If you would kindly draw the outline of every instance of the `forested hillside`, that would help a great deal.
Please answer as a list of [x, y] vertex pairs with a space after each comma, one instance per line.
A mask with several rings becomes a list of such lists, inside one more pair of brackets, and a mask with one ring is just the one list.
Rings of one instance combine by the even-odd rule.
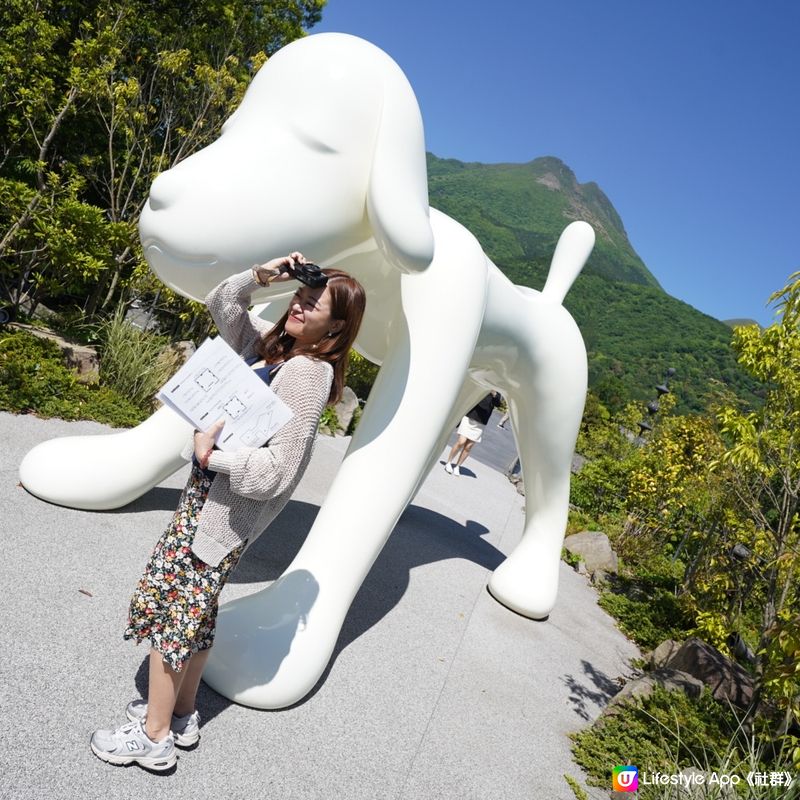
[[593, 255], [564, 302], [580, 325], [589, 354], [590, 384], [612, 406], [626, 397], [651, 398], [653, 384], [660, 382], [668, 366], [678, 370], [673, 384], [682, 410], [704, 408], [710, 387], [718, 380], [752, 403], [755, 398], [756, 383], [739, 368], [730, 346], [731, 327], [666, 294], [632, 248], [619, 215], [601, 189], [594, 183], [579, 184], [569, 167], [555, 157], [540, 158], [525, 164], [495, 164], [465, 163], [428, 154], [430, 203], [471, 229], [497, 266], [515, 283], [541, 289], [557, 239], [566, 224], [580, 218], [592, 224], [598, 237]]

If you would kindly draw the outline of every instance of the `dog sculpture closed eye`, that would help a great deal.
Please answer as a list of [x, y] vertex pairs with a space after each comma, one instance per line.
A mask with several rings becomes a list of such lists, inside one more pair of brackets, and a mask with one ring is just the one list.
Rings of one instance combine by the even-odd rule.
[[[225, 276], [274, 255], [300, 249], [324, 265], [340, 267], [354, 274], [368, 290], [367, 312], [356, 347], [372, 361], [383, 365], [352, 443], [304, 545], [282, 577], [269, 588], [221, 607], [216, 643], [204, 677], [215, 689], [237, 702], [261, 708], [287, 707], [308, 694], [326, 667], [349, 606], [394, 525], [441, 452], [456, 421], [492, 387], [507, 398], [519, 448], [526, 489], [526, 519], [523, 540], [494, 573], [488, 587], [498, 601], [528, 618], [546, 618], [555, 603], [561, 544], [567, 521], [570, 467], [586, 391], [586, 354], [578, 328], [560, 303], [594, 247], [594, 233], [587, 223], [572, 222], [560, 238], [543, 292], [512, 285], [486, 257], [475, 238], [458, 223], [428, 206], [424, 138], [416, 99], [402, 72], [386, 54], [365, 41], [344, 34], [320, 34], [292, 43], [273, 56], [257, 75], [217, 141], [157, 178], [139, 225], [149, 264], [165, 283], [185, 295], [200, 299]], [[139, 496], [182, 465], [179, 454], [188, 432], [186, 425], [165, 408], [141, 425], [121, 434], [47, 441], [28, 453], [19, 471], [23, 483], [33, 494], [67, 506], [97, 509], [118, 507]], [[256, 297], [260, 302], [285, 297], [286, 289], [275, 286]], [[264, 312], [269, 319], [280, 315], [282, 303], [273, 301]], [[392, 463], [392, 481], [384, 480], [384, 466]]]

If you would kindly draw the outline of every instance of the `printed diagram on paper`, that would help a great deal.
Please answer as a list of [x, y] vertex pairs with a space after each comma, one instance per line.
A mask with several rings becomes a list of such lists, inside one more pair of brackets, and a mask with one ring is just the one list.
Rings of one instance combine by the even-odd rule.
[[241, 441], [247, 446], [260, 446], [255, 443], [265, 441], [270, 435], [265, 433], [273, 428], [273, 416], [271, 411], [267, 411], [259, 415], [252, 427], [240, 433]]
[[216, 445], [223, 450], [232, 451], [245, 447], [257, 447], [263, 444], [292, 417], [292, 412], [220, 336], [204, 342], [187, 362], [158, 392], [156, 397], [199, 430], [204, 430], [220, 419], [225, 419], [225, 423]]
[[247, 410], [247, 405], [234, 394], [224, 405], [223, 408], [225, 414], [233, 420], [239, 419]]
[[201, 389], [206, 392], [210, 391], [213, 386], [219, 380], [213, 372], [209, 369], [205, 368], [200, 373], [195, 376], [195, 380]]

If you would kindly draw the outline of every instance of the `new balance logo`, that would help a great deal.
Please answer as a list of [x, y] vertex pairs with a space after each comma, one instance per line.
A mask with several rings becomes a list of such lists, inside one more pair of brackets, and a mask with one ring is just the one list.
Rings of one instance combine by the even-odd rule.
[[140, 744], [140, 743], [135, 740], [129, 740], [125, 743], [129, 751], [136, 751], [144, 749]]

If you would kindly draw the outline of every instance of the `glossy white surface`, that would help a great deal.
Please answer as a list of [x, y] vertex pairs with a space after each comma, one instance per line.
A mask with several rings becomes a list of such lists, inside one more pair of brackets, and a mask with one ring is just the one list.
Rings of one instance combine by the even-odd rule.
[[[221, 608], [216, 642], [204, 678], [215, 690], [238, 702], [261, 708], [281, 708], [297, 702], [312, 689], [326, 667], [350, 604], [401, 513], [430, 469], [460, 417], [492, 387], [508, 399], [526, 486], [526, 527], [522, 541], [490, 578], [489, 591], [503, 604], [526, 617], [545, 618], [555, 604], [560, 551], [567, 518], [571, 460], [586, 393], [586, 354], [579, 330], [560, 302], [591, 252], [595, 234], [585, 222], [572, 222], [561, 235], [543, 292], [513, 286], [487, 258], [474, 237], [456, 221], [428, 207], [423, 127], [414, 94], [399, 68], [385, 53], [360, 39], [342, 34], [321, 34], [301, 39], [278, 52], [260, 71], [218, 141], [157, 178], [139, 226], [147, 261], [168, 286], [199, 299], [226, 275], [275, 255], [297, 249], [324, 266], [337, 266], [357, 276], [368, 290], [368, 307], [356, 347], [382, 367], [354, 439], [304, 545], [282, 577], [269, 588]], [[96, 437], [90, 448], [69, 439], [48, 441], [28, 453], [19, 472], [26, 488], [46, 500], [80, 508], [116, 508], [148, 490], [175, 467], [187, 427], [176, 418], [173, 425], [161, 413], [123, 436]], [[286, 288], [260, 292], [256, 301], [275, 300], [261, 314], [274, 320], [283, 311]], [[65, 485], [61, 465], [68, 452], [74, 479]]]

